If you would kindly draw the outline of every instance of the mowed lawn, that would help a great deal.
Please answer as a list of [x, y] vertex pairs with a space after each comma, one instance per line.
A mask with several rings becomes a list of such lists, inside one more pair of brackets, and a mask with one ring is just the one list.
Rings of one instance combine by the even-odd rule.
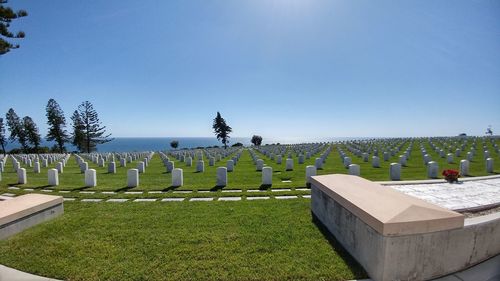
[[[169, 191], [174, 189], [181, 190], [218, 190], [215, 186], [216, 178], [216, 167], [224, 166], [231, 157], [230, 155], [211, 168], [205, 159], [205, 172], [197, 173], [195, 169], [196, 161], [189, 167], [184, 163], [171, 158], [175, 163], [175, 167], [184, 169], [184, 186], [176, 188], [171, 187], [171, 174], [167, 172], [158, 154], [155, 154], [144, 174], [140, 174], [140, 186], [132, 189], [126, 188], [127, 169], [137, 167], [137, 162], [128, 163], [127, 167], [117, 167], [117, 174], [109, 174], [106, 167], [100, 167], [89, 161], [89, 167], [97, 170], [97, 186], [89, 188], [84, 186], [84, 176], [80, 171], [73, 155], [69, 160], [63, 174], [60, 175], [60, 186], [50, 188], [62, 190], [115, 191], [143, 191], [154, 190]], [[348, 173], [348, 169], [344, 168], [337, 149], [342, 148], [351, 157], [352, 163], [360, 165], [361, 176], [370, 180], [389, 181], [389, 167], [391, 162], [398, 162], [399, 155], [403, 154], [410, 142], [406, 140], [401, 151], [397, 153], [387, 161], [380, 160], [381, 168], [372, 168], [371, 159], [367, 162], [349, 152], [344, 144], [331, 144], [332, 149], [322, 169], [317, 174]], [[471, 149], [471, 141], [469, 141], [461, 156], [455, 157], [453, 163], [447, 163], [446, 158], [441, 158], [430, 146], [428, 140], [416, 140], [413, 146], [411, 156], [406, 166], [402, 168], [401, 180], [408, 180], [427, 179], [427, 173], [420, 150], [421, 143], [434, 162], [438, 162], [439, 169], [458, 169], [460, 160], [465, 158], [465, 153]], [[315, 158], [320, 156], [321, 152], [314, 155], [303, 164], [298, 164], [298, 159], [294, 154], [294, 171], [285, 171], [285, 159], [282, 164], [278, 164], [259, 152], [256, 154], [264, 160], [266, 165], [273, 168], [273, 188], [305, 187], [305, 169], [307, 165], [314, 165]], [[228, 173], [228, 185], [223, 189], [239, 189], [243, 190], [260, 188], [262, 181], [262, 173], [257, 171], [248, 149], [244, 149], [234, 171]], [[470, 176], [477, 176], [487, 175], [482, 146], [486, 146], [495, 162], [495, 173], [500, 173], [500, 158], [489, 141], [479, 140], [476, 154], [470, 165]], [[41, 174], [35, 174], [31, 168], [24, 166], [27, 170], [28, 183], [19, 187], [28, 188], [47, 188], [47, 168], [42, 168]], [[0, 182], [0, 189], [9, 186], [17, 186], [17, 176], [13, 171], [11, 161], [8, 159], [5, 171]], [[54, 163], [50, 168], [56, 167]]]
[[65, 203], [65, 214], [58, 218], [27, 230], [6, 240], [0, 242], [0, 264], [39, 275], [67, 280], [342, 280], [367, 277], [362, 268], [333, 241], [329, 241], [312, 221], [309, 200], [298, 200], [271, 201], [152, 203]]

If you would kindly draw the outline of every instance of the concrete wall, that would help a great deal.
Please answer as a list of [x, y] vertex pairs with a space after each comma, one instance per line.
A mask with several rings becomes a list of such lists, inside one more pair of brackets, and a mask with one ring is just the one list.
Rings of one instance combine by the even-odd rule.
[[373, 280], [426, 280], [446, 275], [469, 267], [500, 253], [500, 213], [481, 218], [466, 220], [464, 228], [419, 234], [415, 234], [399, 236], [383, 236], [350, 212], [313, 184], [311, 188], [312, 195], [311, 208], [315, 220], [323, 225], [365, 269]]
[[5, 239], [30, 227], [49, 220], [63, 214], [64, 210], [62, 202], [61, 203], [26, 216], [0, 226], [0, 240]]

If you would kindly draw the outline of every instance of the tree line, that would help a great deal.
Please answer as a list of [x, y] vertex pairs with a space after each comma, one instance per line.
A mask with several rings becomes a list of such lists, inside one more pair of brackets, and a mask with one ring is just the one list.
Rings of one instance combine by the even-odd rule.
[[[46, 109], [46, 114], [48, 127], [48, 131], [45, 137], [46, 140], [55, 142], [55, 145], [50, 149], [47, 147], [40, 147], [42, 139], [38, 126], [30, 116], [19, 117], [13, 108], [10, 108], [6, 114], [5, 119], [0, 117], [0, 143], [3, 154], [7, 153], [5, 147], [8, 141], [13, 142], [17, 141], [21, 145], [21, 149], [13, 149], [10, 153], [37, 153], [56, 152], [61, 153], [66, 152], [65, 144], [69, 143], [73, 145], [81, 152], [85, 152], [89, 153], [97, 150], [97, 145], [112, 141], [111, 134], [106, 134], [106, 126], [103, 126], [98, 117], [98, 113], [93, 107], [92, 103], [85, 101], [81, 103], [71, 116], [71, 133], [66, 129], [67, 123], [63, 110], [60, 106], [54, 99], [50, 99], [47, 104]], [[7, 128], [10, 134], [7, 138]]]

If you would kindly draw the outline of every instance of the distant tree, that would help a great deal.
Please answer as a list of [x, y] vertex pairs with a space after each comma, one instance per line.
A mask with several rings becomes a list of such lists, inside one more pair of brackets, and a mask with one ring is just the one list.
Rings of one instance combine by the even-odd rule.
[[12, 49], [20, 48], [18, 44], [13, 44], [6, 40], [8, 38], [24, 38], [26, 34], [22, 31], [18, 31], [16, 35], [9, 31], [10, 24], [13, 20], [18, 18], [27, 16], [28, 15], [26, 11], [22, 10], [15, 12], [9, 7], [2, 5], [8, 2], [7, 0], [0, 0], [0, 55], [6, 54], [8, 52]]
[[174, 149], [176, 149], [178, 147], [179, 143], [179, 141], [177, 140], [173, 140], [170, 142], [170, 146]]
[[103, 144], [112, 141], [111, 134], [106, 134], [106, 126], [102, 126], [102, 123], [99, 121], [98, 114], [89, 101], [85, 101], [80, 104], [77, 111], [75, 111], [72, 117], [74, 131], [73, 138], [73, 143], [82, 151], [89, 153], [96, 150], [98, 144]]
[[251, 143], [255, 145], [256, 146], [260, 146], [262, 142], [262, 137], [258, 135], [254, 135], [251, 140]]
[[488, 135], [492, 136], [493, 135], [493, 131], [492, 130], [491, 125], [487, 128], [486, 133], [486, 135]]
[[241, 147], [244, 145], [240, 142], [238, 142], [234, 144], [233, 143], [232, 147]]
[[22, 120], [21, 120], [12, 108], [10, 108], [6, 115], [6, 123], [9, 129], [10, 133], [9, 139], [12, 143], [13, 142], [17, 140], [21, 145], [22, 149], [23, 150], [21, 151], [28, 152], [29, 149], [28, 142], [26, 134]]
[[2, 150], [2, 151], [5, 156], [6, 152], [5, 150], [5, 146], [7, 142], [7, 141], [5, 133], [6, 133], [5, 128], [4, 119], [2, 118], [0, 118], [0, 143]]
[[26, 136], [29, 143], [33, 145], [35, 154], [36, 152], [38, 154], [41, 141], [41, 136], [40, 136], [38, 128], [36, 124], [32, 119], [31, 117], [27, 116], [26, 115], [23, 119], [24, 131], [25, 129]]
[[215, 120], [214, 118], [213, 125], [214, 132], [216, 135], [217, 139], [223, 143], [225, 149], [227, 149], [227, 145], [229, 142], [230, 135], [229, 137], [229, 135], [232, 131], [232, 127], [228, 126], [225, 120], [218, 111]]
[[71, 117], [73, 130], [71, 137], [71, 143], [76, 147], [78, 151], [84, 151], [84, 127], [83, 122], [80, 117], [79, 113], [76, 109]]
[[69, 141], [69, 135], [66, 129], [65, 130], [66, 124], [66, 119], [63, 111], [60, 107], [58, 103], [53, 99], [49, 99], [46, 108], [47, 124], [49, 125], [48, 132], [46, 138], [49, 141], [55, 141], [59, 149], [58, 152], [62, 153], [65, 149], [64, 144]]

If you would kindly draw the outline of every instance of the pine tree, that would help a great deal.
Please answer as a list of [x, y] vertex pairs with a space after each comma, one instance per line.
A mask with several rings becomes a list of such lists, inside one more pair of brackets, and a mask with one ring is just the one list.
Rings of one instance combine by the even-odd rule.
[[27, 12], [23, 10], [18, 10], [20, 11], [15, 12], [9, 7], [4, 6], [3, 4], [7, 3], [7, 0], [0, 0], [0, 55], [6, 54], [8, 52], [12, 49], [20, 48], [18, 44], [12, 44], [3, 38], [24, 38], [26, 34], [22, 31], [19, 31], [16, 35], [9, 31], [10, 24], [13, 20], [18, 18], [27, 16]]
[[175, 149], [178, 147], [179, 143], [180, 142], [176, 140], [172, 140], [170, 143], [170, 146]]
[[12, 142], [17, 140], [21, 145], [22, 149], [25, 153], [29, 151], [29, 149], [26, 132], [25, 133], [24, 125], [22, 121], [15, 112], [12, 108], [10, 108], [6, 115], [6, 123], [9, 129], [10, 133], [9, 140]]
[[5, 146], [7, 141], [6, 139], [5, 132], [5, 128], [4, 119], [2, 118], [0, 118], [0, 143], [4, 156], [6, 155]]
[[232, 127], [228, 126], [225, 120], [221, 115], [220, 112], [217, 112], [217, 115], [213, 122], [213, 128], [217, 138], [219, 140], [223, 143], [225, 149], [227, 149], [227, 145], [229, 142], [229, 137], [230, 139], [229, 133], [233, 132], [232, 131]]
[[66, 119], [63, 111], [58, 104], [54, 99], [50, 99], [46, 107], [47, 124], [49, 125], [48, 132], [46, 138], [49, 141], [56, 141], [60, 153], [63, 153], [65, 150], [64, 144], [69, 141], [69, 136], [67, 130], [65, 129], [66, 125]]
[[78, 151], [83, 151], [84, 149], [84, 131], [83, 122], [80, 117], [79, 113], [76, 109], [71, 117], [73, 130], [72, 137], [71, 135], [72, 139], [71, 143], [76, 147], [77, 147]]
[[31, 117], [27, 116], [26, 115], [23, 119], [23, 123], [25, 132], [26, 133], [26, 137], [30, 144], [32, 144], [34, 148], [34, 152], [37, 153], [39, 152], [39, 149], [41, 141], [41, 136], [39, 133], [38, 127], [32, 119]]
[[[80, 150], [86, 151], [88, 154], [92, 151], [96, 150], [98, 144], [103, 144], [114, 140], [110, 138], [111, 134], [106, 134], [106, 126], [102, 126], [101, 122], [99, 120], [97, 112], [94, 110], [93, 106], [90, 102], [86, 101], [79, 105], [78, 110], [74, 113], [72, 118], [74, 127], [78, 127], [73, 137], [81, 147]], [[77, 118], [75, 114], [79, 116]]]

